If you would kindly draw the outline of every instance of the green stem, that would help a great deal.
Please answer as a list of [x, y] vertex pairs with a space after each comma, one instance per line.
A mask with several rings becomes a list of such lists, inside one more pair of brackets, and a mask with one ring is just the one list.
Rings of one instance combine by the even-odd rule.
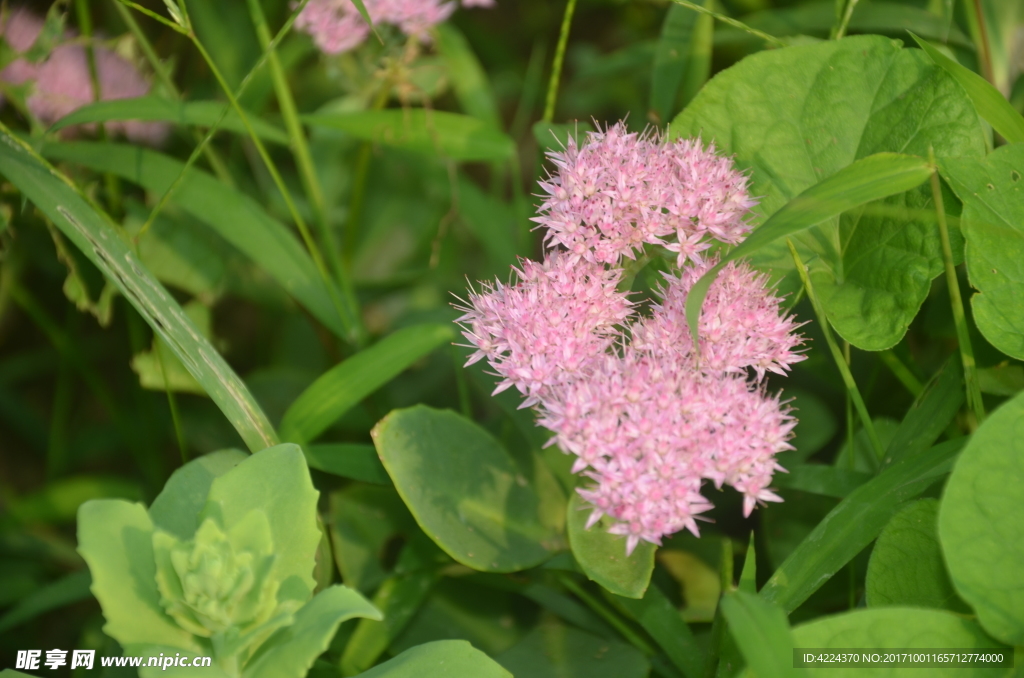
[[[125, 6], [116, 0], [113, 1], [114, 6], [136, 40], [147, 60], [163, 86], [175, 99], [182, 100], [182, 95], [174, 83], [170, 74], [160, 59], [148, 38]], [[192, 135], [196, 143], [202, 147], [201, 151], [219, 180], [232, 188], [236, 187], [235, 181], [228, 170], [226, 165], [214, 148], [202, 142], [203, 136], [196, 128], [191, 128]]]
[[[976, 420], [973, 425], [979, 425], [984, 421], [985, 411], [976, 369], [976, 365], [966, 319], [950, 243], [937, 168], [931, 176], [932, 193], [937, 215], [947, 283], [949, 291], [952, 313], [956, 329], [964, 372], [967, 402]], [[935, 158], [933, 149], [929, 147], [929, 161], [935, 166]]]
[[575, 595], [614, 628], [629, 642], [648, 656], [656, 654], [657, 650], [632, 629], [615, 613], [573, 580], [570, 575], [560, 575], [559, 580], [563, 586]]
[[915, 398], [920, 395], [924, 388], [924, 386], [908, 367], [902, 362], [892, 349], [877, 353], [882, 362], [910, 392]]
[[993, 62], [987, 28], [982, 5], [981, 0], [973, 0], [974, 18], [977, 24], [978, 42], [981, 44], [977, 45], [980, 56], [981, 67], [984, 76], [987, 81], [995, 86], [995, 79]]
[[753, 28], [737, 20], [688, 1], [689, 0], [670, 0], [673, 2], [703, 14], [709, 15], [721, 22], [743, 31], [760, 38], [777, 47], [785, 47], [786, 43], [780, 39]]
[[576, 0], [568, 0], [564, 14], [552, 67], [547, 94], [543, 119], [545, 123], [553, 120], [558, 89], [571, 25], [576, 5]]
[[186, 35], [190, 32], [177, 23], [162, 16], [130, 0], [116, 0], [117, 2], [133, 9], [184, 35]]
[[787, 243], [804, 287], [817, 316], [823, 333], [850, 397], [862, 422], [876, 456], [879, 460], [883, 457], [884, 451], [865, 404], [840, 348], [832, 334], [831, 327], [812, 285], [806, 268], [791, 240], [787, 238]]
[[847, 0], [845, 6], [843, 14], [840, 22], [833, 32], [832, 39], [837, 40], [842, 39], [845, 35], [847, 28], [852, 16], [853, 11], [858, 3], [858, 0]]
[[182, 460], [182, 464], [188, 463], [188, 456], [183, 432], [180, 419], [175, 395], [168, 380], [162, 348], [162, 342], [157, 336], [154, 340], [154, 348], [159, 365], [164, 385], [180, 455]]

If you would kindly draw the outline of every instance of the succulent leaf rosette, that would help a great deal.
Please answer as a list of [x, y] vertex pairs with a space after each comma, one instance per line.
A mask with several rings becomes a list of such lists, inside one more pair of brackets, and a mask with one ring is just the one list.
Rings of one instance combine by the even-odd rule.
[[325, 650], [340, 623], [352, 617], [381, 618], [377, 610], [358, 593], [338, 584], [314, 594], [313, 572], [320, 535], [316, 517], [317, 491], [313, 488], [302, 452], [296, 445], [284, 444], [250, 455], [234, 450], [217, 452], [192, 461], [175, 472], [148, 511], [142, 504], [118, 500], [94, 500], [82, 505], [78, 515], [79, 551], [88, 564], [93, 580], [92, 590], [101, 605], [106, 621], [103, 631], [120, 642], [130, 656], [212, 656], [212, 668], [178, 668], [190, 675], [284, 678], [303, 676], [318, 655]]

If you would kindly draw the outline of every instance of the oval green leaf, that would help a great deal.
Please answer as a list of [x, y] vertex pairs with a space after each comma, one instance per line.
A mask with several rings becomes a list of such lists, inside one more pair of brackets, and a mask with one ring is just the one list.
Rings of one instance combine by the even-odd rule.
[[488, 123], [473, 117], [448, 112], [420, 109], [398, 110], [400, 109], [349, 113], [322, 113], [303, 116], [303, 121], [310, 125], [344, 131], [359, 139], [407, 150], [442, 156], [461, 161], [499, 161], [511, 159], [515, 151], [514, 143], [509, 137]]
[[953, 583], [962, 598], [973, 607], [982, 626], [995, 638], [1013, 645], [1024, 645], [1024, 505], [1021, 501], [1020, 488], [1024, 486], [1024, 395], [1019, 395], [998, 409], [981, 425], [965, 448], [946, 485], [939, 514], [939, 537]]
[[[901, 43], [878, 36], [853, 37], [756, 53], [711, 79], [672, 125], [672, 136], [701, 136], [727, 154], [734, 154], [739, 167], [750, 170], [752, 195], [761, 196], [760, 218], [771, 217], [792, 199], [860, 159], [887, 151], [926, 157], [931, 146], [938, 157], [982, 157], [987, 149], [978, 116], [962, 87], [918, 50], [901, 49]], [[930, 191], [924, 186], [842, 214], [801, 232], [793, 238], [810, 268], [813, 283], [831, 322], [845, 339], [866, 350], [882, 350], [898, 343], [929, 292], [931, 280], [944, 270]], [[780, 274], [793, 266], [784, 244], [776, 243], [759, 251], [754, 263], [771, 264]]]
[[326, 372], [307, 388], [285, 412], [280, 427], [283, 439], [301, 443], [313, 440], [355, 405], [443, 343], [454, 339], [455, 335], [452, 325], [417, 325], [401, 329], [386, 337], [372, 347], [365, 349]]
[[535, 464], [530, 472], [520, 468], [492, 435], [469, 420], [453, 412], [417, 406], [391, 412], [371, 431], [379, 454], [400, 495], [422, 529], [455, 560], [477, 570], [500, 572], [512, 572], [538, 565], [563, 546], [561, 534], [564, 525], [565, 503], [556, 482], [544, 466]]
[[942, 173], [964, 204], [961, 225], [966, 243], [965, 258], [970, 283], [979, 291], [971, 299], [975, 320], [981, 333], [999, 350], [1016, 358], [1024, 359], [1024, 268], [1021, 264], [1024, 259], [1024, 144], [1013, 144], [1001, 147], [983, 159], [958, 158], [940, 162]]
[[599, 584], [611, 593], [629, 598], [641, 599], [649, 584], [654, 566], [655, 545], [649, 542], [641, 541], [630, 556], [626, 556], [626, 540], [621, 536], [607, 533], [607, 528], [613, 523], [606, 515], [589, 529], [585, 527], [592, 508], [574, 491], [568, 503], [568, 510], [566, 523], [569, 542], [575, 559], [587, 577]]

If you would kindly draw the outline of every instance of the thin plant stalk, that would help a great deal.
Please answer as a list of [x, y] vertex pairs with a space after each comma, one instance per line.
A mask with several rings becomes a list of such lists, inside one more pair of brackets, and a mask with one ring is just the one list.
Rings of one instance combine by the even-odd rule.
[[[975, 419], [974, 426], [980, 425], [984, 421], [985, 411], [976, 369], [976, 365], [955, 267], [953, 260], [938, 172], [934, 170], [931, 179], [933, 198], [937, 215], [947, 283], [949, 291], [952, 313], [956, 329], [961, 357], [963, 364], [967, 403]], [[934, 151], [929, 148], [929, 161], [935, 166]]]
[[804, 287], [817, 316], [825, 338], [842, 378], [851, 399], [861, 420], [877, 459], [883, 458], [884, 450], [878, 437], [866, 406], [841, 350], [832, 333], [830, 324], [811, 283], [807, 270], [803, 262], [791, 240], [787, 238], [787, 243]]
[[182, 462], [183, 465], [189, 462], [186, 446], [175, 395], [168, 380], [164, 357], [162, 347], [162, 343], [158, 338], [154, 342], [154, 348], [159, 365], [164, 385], [176, 438]]
[[908, 367], [902, 362], [892, 349], [877, 353], [882, 362], [911, 394], [916, 398], [923, 392], [924, 386]]
[[843, 13], [838, 24], [833, 31], [832, 39], [837, 40], [841, 39], [844, 37], [854, 10], [858, 3], [858, 0], [846, 0], [846, 1]]
[[776, 47], [785, 47], [786, 43], [782, 40], [778, 38], [751, 27], [737, 20], [686, 0], [670, 0], [673, 2], [687, 8], [712, 17], [721, 22], [743, 31], [760, 38]]
[[648, 656], [656, 654], [656, 650], [644, 639], [632, 629], [617, 615], [610, 609], [573, 580], [570, 575], [563, 575], [558, 578], [562, 585], [575, 595], [624, 637], [628, 642]]
[[974, 18], [977, 24], [978, 40], [979, 44], [977, 45], [980, 57], [979, 59], [984, 77], [988, 81], [992, 84], [996, 85], [990, 42], [989, 42], [987, 26], [982, 5], [981, 0], [973, 0], [972, 4], [973, 6]]
[[576, 0], [568, 0], [564, 14], [559, 37], [553, 61], [543, 117], [543, 121], [549, 123], [553, 120], [560, 79], [572, 21], [576, 5]]
[[[112, 0], [114, 6], [139, 45], [144, 55], [163, 86], [175, 99], [182, 100], [182, 96], [166, 68], [156, 53], [151, 43], [128, 9], [121, 3], [116, 0]], [[203, 136], [197, 129], [191, 127], [191, 132], [195, 142], [203, 147], [201, 151], [207, 160], [218, 179], [231, 188], [236, 186], [235, 182], [224, 162], [214, 148], [202, 142]]]

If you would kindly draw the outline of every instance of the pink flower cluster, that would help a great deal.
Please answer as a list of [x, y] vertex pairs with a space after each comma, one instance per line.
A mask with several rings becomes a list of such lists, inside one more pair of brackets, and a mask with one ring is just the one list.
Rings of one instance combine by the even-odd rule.
[[[95, 100], [85, 47], [67, 42], [57, 45], [45, 60], [35, 64], [19, 57], [0, 72], [0, 81], [12, 85], [32, 84], [26, 103], [29, 110], [41, 123], [50, 124]], [[145, 96], [150, 91], [150, 85], [132, 64], [117, 54], [103, 47], [93, 47], [101, 99], [105, 100]], [[33, 46], [43, 27], [43, 20], [25, 9], [17, 8], [4, 18], [0, 30], [9, 46], [17, 52], [24, 52]], [[122, 134], [132, 141], [158, 145], [166, 139], [170, 130], [168, 125], [161, 123], [133, 121], [106, 122], [107, 132]], [[73, 34], [69, 33], [64, 38], [74, 38]]]
[[576, 257], [616, 265], [623, 256], [632, 258], [647, 244], [663, 245], [677, 254], [680, 267], [688, 259], [699, 261], [701, 251], [708, 247], [707, 236], [732, 245], [743, 239], [750, 228], [743, 220], [754, 203], [747, 191], [747, 177], [733, 170], [731, 161], [716, 154], [713, 144], [705, 149], [699, 139], [682, 139], [666, 144], [657, 133], [645, 134], [628, 133], [623, 122], [599, 132], [591, 132], [582, 148], [571, 138], [563, 152], [548, 152], [558, 171], [540, 186], [547, 194], [535, 221], [547, 229], [546, 243], [562, 245]]
[[[745, 516], [760, 502], [781, 500], [769, 488], [774, 471], [780, 470], [774, 455], [786, 449], [796, 422], [778, 396], [767, 395], [762, 380], [767, 371], [783, 374], [802, 358], [797, 323], [783, 312], [765, 277], [744, 264], [729, 263], [711, 285], [699, 319], [699, 351], [695, 349], [684, 315], [686, 297], [695, 282], [718, 261], [695, 256], [707, 246], [704, 237], [736, 242], [747, 232], [743, 219], [750, 206], [745, 179], [728, 161], [690, 140], [668, 144], [652, 137], [629, 135], [620, 123], [557, 156], [559, 173], [543, 184], [550, 197], [542, 209], [558, 215], [558, 230], [546, 223], [550, 248], [543, 263], [522, 261], [515, 284], [484, 284], [480, 291], [471, 293], [459, 321], [474, 351], [467, 363], [486, 359], [502, 379], [495, 392], [515, 386], [538, 412], [538, 423], [555, 433], [551, 442], [576, 457], [573, 469], [594, 482], [577, 492], [593, 507], [588, 527], [607, 514], [615, 521], [608, 531], [625, 536], [630, 554], [642, 539], [659, 545], [663, 537], [686, 528], [698, 535], [695, 517], [712, 507], [700, 492], [705, 480], [720, 488], [727, 483], [743, 494]], [[635, 305], [621, 289], [621, 256], [634, 256], [647, 244], [673, 245], [664, 241], [664, 222], [682, 230], [696, 252], [678, 256], [679, 274], [668, 275], [647, 315], [635, 314]], [[651, 179], [668, 165], [666, 157], [677, 167], [669, 178]], [[642, 195], [658, 197], [660, 209]]]
[[[351, 0], [311, 0], [296, 19], [295, 27], [312, 36], [317, 47], [326, 54], [336, 54], [350, 50], [358, 46], [368, 37], [370, 30]], [[367, 12], [374, 22], [395, 25], [406, 35], [425, 41], [429, 39], [428, 32], [431, 27], [446, 20], [456, 9], [456, 3], [442, 0], [363, 0]], [[494, 0], [462, 0], [463, 7], [492, 7]]]

